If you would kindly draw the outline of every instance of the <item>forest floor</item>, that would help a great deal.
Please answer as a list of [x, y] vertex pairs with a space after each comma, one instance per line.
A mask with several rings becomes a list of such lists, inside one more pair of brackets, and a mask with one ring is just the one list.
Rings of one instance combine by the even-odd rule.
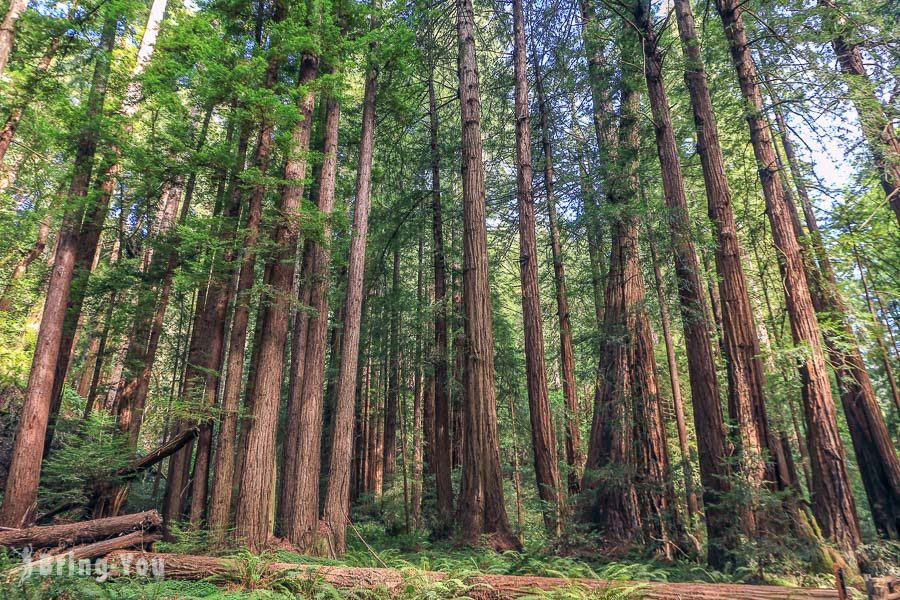
[[[202, 598], [228, 599], [351, 598], [362, 600], [388, 598], [419, 599], [468, 598], [476, 591], [470, 583], [473, 576], [518, 575], [572, 579], [581, 578], [639, 582], [745, 583], [834, 589], [834, 576], [827, 574], [809, 574], [797, 569], [773, 567], [770, 573], [747, 568], [728, 573], [712, 571], [697, 563], [689, 562], [660, 563], [643, 559], [606, 561], [559, 556], [541, 539], [527, 540], [524, 551], [499, 554], [488, 550], [456, 548], [446, 543], [433, 543], [414, 535], [389, 535], [380, 523], [362, 523], [348, 530], [348, 551], [341, 561], [305, 556], [286, 550], [272, 550], [258, 557], [244, 551], [229, 553], [241, 567], [229, 577], [213, 576], [196, 582], [169, 578], [108, 578], [62, 574], [24, 579], [0, 574], [0, 598], [14, 600], [53, 598], [78, 600], [90, 598], [157, 600]], [[266, 566], [277, 563], [399, 569], [405, 580], [400, 592], [375, 589], [340, 590], [323, 580], [298, 579], [287, 574], [272, 573]], [[537, 592], [530, 598], [563, 599], [599, 598], [603, 599], [638, 598], [643, 596], [641, 585], [626, 585], [601, 592], [591, 591], [575, 584], [550, 592]], [[157, 542], [155, 551], [184, 554], [209, 554], [202, 534], [182, 533], [175, 543]], [[422, 576], [424, 571], [438, 571], [448, 574], [440, 582]], [[11, 555], [0, 563], [0, 569], [9, 570], [19, 561]], [[786, 586], [784, 598], [792, 593]]]

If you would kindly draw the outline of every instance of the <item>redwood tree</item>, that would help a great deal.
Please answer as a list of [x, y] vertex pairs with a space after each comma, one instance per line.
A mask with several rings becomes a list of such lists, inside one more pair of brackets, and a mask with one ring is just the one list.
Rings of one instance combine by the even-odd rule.
[[555, 196], [553, 156], [548, 119], [548, 109], [544, 94], [543, 79], [536, 54], [534, 60], [535, 80], [544, 164], [544, 184], [551, 242], [560, 340], [560, 365], [562, 377], [563, 393], [566, 407], [565, 418], [565, 445], [566, 461], [569, 469], [568, 478], [568, 489], [570, 494], [577, 494], [580, 488], [580, 478], [584, 460], [581, 442], [577, 386], [571, 322], [566, 277]]
[[20, 422], [17, 432], [0, 513], [0, 525], [7, 527], [21, 527], [29, 521], [36, 502], [47, 427], [50, 419], [52, 389], [66, 318], [66, 309], [79, 250], [81, 221], [93, 208], [88, 192], [100, 130], [104, 101], [107, 90], [112, 50], [115, 42], [118, 20], [118, 15], [107, 15], [104, 21], [82, 128], [77, 135], [72, 179], [65, 198], [61, 224], [34, 353]]
[[269, 509], [274, 500], [276, 438], [284, 359], [284, 347], [287, 335], [295, 266], [295, 255], [299, 232], [299, 212], [307, 166], [314, 96], [311, 84], [318, 72], [319, 59], [314, 54], [306, 53], [302, 56], [298, 79], [299, 93], [298, 118], [292, 130], [289, 154], [284, 167], [284, 180], [278, 205], [279, 219], [271, 238], [276, 245], [270, 281], [271, 297], [260, 310], [264, 310], [258, 370], [251, 393], [253, 397], [250, 426], [247, 434], [246, 459], [253, 468], [243, 468], [237, 501], [235, 537], [246, 542], [252, 550], [259, 550], [267, 541], [270, 534]]
[[299, 420], [292, 426], [298, 429], [296, 475], [285, 479], [284, 485], [292, 486], [293, 519], [284, 525], [285, 532], [292, 543], [305, 550], [311, 547], [317, 530], [319, 511], [319, 487], [321, 464], [320, 454], [322, 435], [327, 338], [328, 331], [329, 285], [331, 254], [331, 214], [334, 207], [337, 164], [337, 150], [340, 115], [340, 105], [337, 99], [330, 97], [326, 99], [323, 150], [324, 157], [319, 176], [318, 207], [325, 220], [321, 239], [312, 241], [310, 249], [313, 255], [310, 276], [310, 311], [304, 360], [305, 366], [301, 391]]
[[534, 208], [533, 175], [531, 156], [531, 135], [529, 117], [525, 28], [522, 0], [513, 0], [516, 146], [517, 180], [517, 196], [520, 244], [519, 261], [521, 279], [526, 377], [532, 438], [532, 445], [538, 492], [544, 503], [544, 524], [551, 535], [560, 533], [560, 481], [556, 453], [556, 440], [551, 416], [545, 366], [545, 358], [537, 263], [538, 257]]
[[[663, 62], [658, 35], [653, 26], [652, 16], [643, 2], [633, 4], [632, 14], [639, 32], [645, 63], [644, 72], [652, 114], [665, 204], [667, 209], [667, 224], [671, 235], [672, 249], [687, 356], [692, 403], [704, 482], [712, 485], [708, 500], [707, 517], [716, 523], [709, 531], [713, 552], [720, 552], [722, 544], [730, 546], [734, 541], [727, 541], [721, 531], [728, 519], [717, 504], [722, 500], [716, 497], [716, 491], [728, 482], [714, 483], [716, 479], [727, 476], [729, 452], [722, 413], [714, 352], [703, 288], [700, 278], [700, 264], [693, 241], [683, 177], [663, 76]], [[683, 453], [686, 448], [683, 411], [680, 406], [680, 392], [673, 389], [679, 432]], [[690, 485], [690, 477], [686, 476], [686, 485]], [[688, 488], [689, 504], [692, 491]]]
[[504, 501], [500, 464], [493, 362], [494, 357], [491, 300], [488, 269], [484, 169], [482, 153], [480, 93], [476, 54], [474, 14], [471, 0], [456, 0], [459, 48], [459, 88], [462, 130], [463, 219], [463, 295], [465, 343], [463, 359], [463, 403], [462, 476], [457, 511], [461, 540], [474, 545], [482, 535], [489, 534], [491, 545], [497, 549], [519, 548], [520, 543], [510, 529]]
[[354, 414], [363, 295], [363, 286], [369, 211], [371, 206], [371, 185], [375, 124], [376, 92], [378, 71], [373, 63], [367, 66], [355, 194], [355, 202], [346, 280], [347, 289], [344, 310], [344, 324], [341, 338], [340, 365], [336, 384], [332, 444], [327, 487], [323, 514], [330, 550], [341, 556], [346, 550], [346, 527], [349, 520], [350, 500], [350, 474], [352, 459], [354, 432]]
[[855, 504], [846, 468], [844, 448], [837, 429], [836, 412], [818, 324], [808, 285], [803, 258], [779, 175], [779, 167], [768, 124], [764, 115], [758, 74], [751, 55], [741, 4], [735, 0], [716, 0], [716, 8], [721, 18], [743, 97], [747, 104], [746, 116], [764, 195], [773, 241], [779, 253], [787, 310], [795, 343], [805, 347], [805, 354], [798, 359], [803, 392], [809, 451], [812, 467], [812, 508], [824, 534], [850, 555], [855, 555], [861, 539]]

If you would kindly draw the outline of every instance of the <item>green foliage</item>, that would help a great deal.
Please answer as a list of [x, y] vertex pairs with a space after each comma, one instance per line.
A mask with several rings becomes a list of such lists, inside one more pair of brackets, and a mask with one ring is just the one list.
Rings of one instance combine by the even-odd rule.
[[[83, 421], [80, 417], [59, 419], [59, 444], [45, 461], [42, 475], [40, 496], [42, 508], [49, 510], [68, 504], [86, 506], [97, 486], [105, 482], [115, 483], [117, 471], [131, 462], [127, 442], [120, 433], [113, 418], [103, 413], [95, 412]], [[64, 406], [79, 397], [69, 391], [65, 397]]]

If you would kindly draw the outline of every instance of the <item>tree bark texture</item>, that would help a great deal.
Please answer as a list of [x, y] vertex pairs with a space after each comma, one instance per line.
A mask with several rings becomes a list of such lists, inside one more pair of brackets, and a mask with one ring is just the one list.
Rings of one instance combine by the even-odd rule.
[[[639, 29], [645, 65], [644, 72], [652, 114], [664, 196], [667, 212], [666, 225], [670, 231], [673, 256], [684, 335], [701, 468], [705, 472], [704, 481], [711, 482], [727, 473], [729, 452], [721, 406], [715, 356], [702, 283], [700, 277], [701, 268], [693, 241], [683, 177], [663, 76], [663, 58], [658, 44], [659, 36], [653, 25], [653, 16], [641, 2], [634, 5], [633, 17]], [[680, 390], [675, 389], [678, 382], [673, 380], [673, 398], [685, 470], [689, 512], [696, 514], [698, 507], [693, 488]], [[721, 524], [728, 520], [716, 505], [720, 500], [714, 497], [718, 488], [728, 483], [714, 484], [709, 494], [711, 502], [707, 508], [709, 518]], [[670, 373], [677, 373], [677, 365], [670, 360]], [[718, 535], [712, 544], [719, 544]], [[661, 297], [661, 309], [666, 304]]]
[[263, 318], [259, 365], [251, 394], [254, 398], [248, 435], [246, 460], [252, 461], [253, 467], [243, 469], [237, 505], [235, 537], [246, 542], [251, 550], [260, 550], [271, 535], [269, 509], [273, 501], [277, 426], [284, 361], [284, 349], [288, 329], [299, 226], [298, 214], [303, 193], [303, 183], [306, 174], [314, 98], [314, 92], [308, 87], [317, 74], [319, 62], [316, 56], [307, 53], [302, 59], [298, 84], [301, 88], [299, 109], [301, 118], [293, 127], [290, 152], [284, 167], [284, 182], [278, 207], [279, 217], [272, 238], [276, 245], [270, 282], [271, 296], [261, 310], [265, 311]]
[[362, 309], [365, 254], [368, 231], [368, 220], [371, 203], [371, 181], [375, 126], [376, 91], [378, 70], [370, 64], [366, 73], [361, 134], [357, 170], [354, 211], [347, 271], [347, 291], [344, 310], [344, 324], [341, 341], [341, 359], [335, 393], [335, 407], [332, 446], [324, 511], [326, 534], [333, 554], [342, 555], [346, 549], [346, 526], [349, 521], [350, 479], [354, 433], [354, 409], [357, 377]]
[[[765, 371], [754, 314], [741, 261], [742, 251], [732, 208], [731, 190], [725, 173], [724, 160], [704, 64], [690, 4], [687, 0], [673, 0], [682, 47], [685, 54], [684, 77], [690, 96], [700, 158], [706, 190], [708, 214], [713, 224], [716, 238], [715, 261], [718, 278], [718, 299], [712, 287], [713, 313], [719, 323], [728, 377], [728, 412], [736, 430], [731, 437], [739, 456], [738, 468], [752, 486], [774, 485], [782, 479], [772, 459], [775, 455], [766, 413], [765, 398]], [[701, 473], [704, 492], [712, 502], [730, 489], [727, 479], [729, 468], [720, 464], [718, 473], [714, 478]], [[707, 528], [710, 539], [723, 539], [732, 519], [727, 515], [715, 516], [707, 512]], [[756, 514], [750, 506], [741, 515], [745, 531], [756, 531]], [[724, 561], [726, 554], [710, 550], [709, 560]], [[717, 464], [710, 455], [706, 461], [713, 470]]]
[[565, 451], [568, 468], [568, 492], [574, 496], [580, 489], [580, 481], [584, 458], [581, 446], [578, 399], [571, 320], [569, 310], [567, 286], [554, 188], [554, 173], [552, 149], [548, 119], [548, 110], [544, 95], [543, 80], [536, 54], [534, 60], [535, 80], [544, 164], [544, 183], [549, 221], [549, 228], [553, 263], [560, 342], [560, 366], [565, 404]]
[[328, 97], [326, 101], [323, 158], [319, 179], [318, 208], [324, 219], [322, 238], [311, 242], [312, 266], [310, 274], [310, 312], [305, 349], [304, 369], [298, 421], [289, 425], [298, 430], [296, 477], [285, 479], [285, 485], [293, 485], [292, 500], [295, 504], [292, 521], [285, 524], [285, 533], [292, 543], [305, 550], [311, 547], [318, 527], [319, 507], [319, 488], [321, 465], [321, 440], [322, 436], [328, 324], [332, 226], [331, 215], [334, 208], [340, 111], [338, 99]]
[[748, 104], [746, 117], [758, 166], [774, 243], [779, 252], [783, 273], [786, 304], [795, 343], [805, 347], [805, 355], [799, 361], [807, 426], [808, 446], [813, 472], [812, 508], [825, 536], [834, 540], [840, 548], [853, 556], [861, 540], [855, 505], [846, 468], [844, 449], [837, 428], [836, 413], [817, 320], [809, 289], [801, 248], [797, 239], [779, 175], [777, 159], [769, 128], [764, 116], [758, 76], [751, 54], [740, 4], [734, 0], [716, 0], [716, 8], [722, 20], [743, 96]]
[[519, 259], [522, 299], [526, 377], [534, 463], [538, 493], [544, 504], [543, 513], [545, 527], [552, 536], [560, 533], [560, 480], [556, 452], [555, 431], [552, 420], [546, 375], [542, 317], [541, 312], [533, 184], [533, 169], [531, 157], [531, 134], [529, 116], [525, 27], [522, 0], [513, 0], [516, 152], [517, 170], [517, 195], [520, 246]]
[[[446, 263], [444, 248], [443, 217], [441, 189], [441, 159], [439, 143], [439, 127], [437, 103], [434, 81], [434, 67], [432, 63], [428, 81], [431, 167], [432, 182], [431, 197], [432, 227], [432, 254], [435, 299], [433, 360], [434, 378], [432, 402], [426, 402], [425, 415], [426, 423], [431, 423], [432, 436], [426, 436], [426, 447], [435, 481], [438, 513], [442, 526], [437, 528], [445, 533], [449, 530], [453, 507], [453, 490], [451, 478], [451, 463], [452, 453], [445, 450], [450, 449], [450, 406], [448, 342], [448, 305]], [[427, 407], [434, 407], [430, 412]]]
[[66, 307], [75, 271], [81, 222], [90, 205], [87, 195], [98, 140], [112, 52], [116, 35], [117, 17], [108, 17], [104, 23], [82, 130], [78, 135], [73, 173], [61, 226], [37, 339], [19, 427], [17, 432], [0, 513], [0, 526], [19, 527], [28, 522], [35, 506], [47, 429], [51, 411], [51, 394], [66, 318]]
[[813, 264], [806, 274], [813, 282], [812, 297], [818, 316], [837, 324], [824, 330], [824, 338], [827, 355], [835, 374], [847, 423], [875, 526], [880, 534], [889, 539], [900, 539], [900, 463], [854, 332], [846, 316], [849, 312], [839, 290], [836, 277], [821, 236], [812, 203], [805, 185], [786, 123], [780, 108], [776, 108], [775, 115], [783, 146], [801, 205], [808, 232], [806, 249], [811, 249], [817, 260], [818, 270]]
[[492, 307], [488, 273], [484, 169], [482, 153], [480, 94], [476, 55], [473, 7], [471, 0], [456, 0], [459, 49], [459, 84], [462, 132], [463, 222], [463, 295], [465, 342], [463, 361], [463, 406], [462, 475], [457, 512], [461, 538], [465, 543], [477, 544], [483, 534], [490, 536], [490, 543], [496, 550], [518, 548], [520, 544], [510, 529], [504, 501], [499, 454], [499, 441], [493, 363]]
[[11, 0], [8, 5], [7, 11], [0, 26], [0, 76], [2, 76], [8, 62], [14, 43], [16, 31], [16, 24], [22, 13], [27, 8], [28, 0]]

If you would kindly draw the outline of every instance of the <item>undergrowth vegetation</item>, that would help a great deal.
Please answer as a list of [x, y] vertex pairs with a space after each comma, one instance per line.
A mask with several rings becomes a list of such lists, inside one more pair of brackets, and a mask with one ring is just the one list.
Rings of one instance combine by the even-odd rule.
[[[695, 562], [648, 562], [645, 557], [635, 556], [633, 560], [601, 561], [585, 557], [560, 556], [548, 553], [546, 540], [536, 535], [527, 541], [523, 550], [498, 553], [485, 549], [461, 548], [445, 543], [432, 543], [421, 535], [390, 536], [378, 522], [364, 522], [355, 525], [347, 553], [341, 560], [308, 556], [280, 548], [256, 555], [244, 550], [220, 553], [237, 564], [233, 572], [196, 581], [144, 578], [112, 578], [99, 582], [96, 577], [63, 575], [20, 577], [11, 571], [20, 564], [20, 557], [14, 553], [0, 555], [0, 598], [12, 600], [63, 599], [167, 600], [201, 598], [220, 599], [302, 599], [319, 600], [349, 598], [353, 600], [433, 600], [477, 598], [487, 585], [471, 581], [479, 575], [524, 575], [573, 579], [571, 585], [550, 592], [537, 590], [525, 598], [532, 600], [579, 600], [583, 599], [616, 600], [642, 597], [643, 582], [767, 583], [786, 586], [833, 587], [833, 576], [808, 574], [790, 564], [773, 565], [762, 580], [754, 564], [725, 573], [711, 570]], [[308, 570], [316, 565], [398, 569], [404, 582], [397, 591], [384, 588], [348, 590], [336, 588]], [[189, 553], [210, 553], [203, 533], [179, 531], [175, 542], [159, 542], [156, 549], [162, 552]], [[874, 568], [885, 574], [895, 570], [900, 562], [900, 543], [866, 547]], [[585, 578], [633, 582], [602, 592], [587, 589], [574, 580]], [[267, 567], [273, 563], [296, 563], [296, 569], [273, 571]], [[448, 574], [438, 582], [425, 576], [426, 571], [438, 571]]]

